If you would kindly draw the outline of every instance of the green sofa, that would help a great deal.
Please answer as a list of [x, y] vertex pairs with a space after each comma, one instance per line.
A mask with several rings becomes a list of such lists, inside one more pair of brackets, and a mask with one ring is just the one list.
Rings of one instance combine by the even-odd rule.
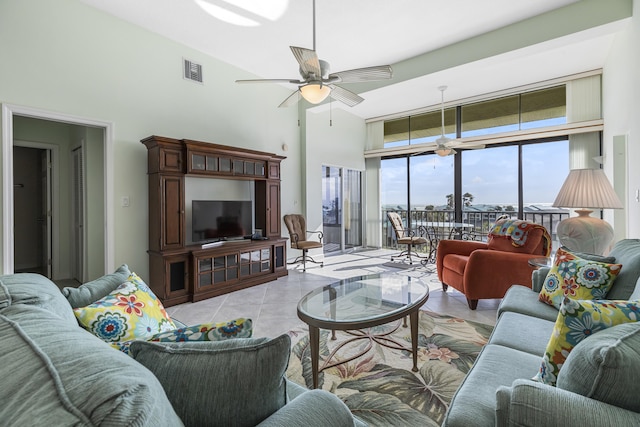
[[[286, 334], [273, 339], [259, 338], [242, 338], [216, 342], [164, 343], [134, 342], [131, 346], [131, 356], [122, 353], [78, 326], [71, 304], [54, 283], [40, 275], [26, 273], [0, 276], [0, 421], [3, 426], [63, 426], [68, 425], [143, 426], [220, 425], [301, 426], [346, 426], [363, 425], [353, 418], [345, 404], [333, 394], [319, 390], [310, 391], [288, 381], [284, 377], [290, 350], [290, 340]], [[84, 295], [66, 293], [71, 300], [79, 297], [90, 301], [98, 299], [95, 292], [84, 289]]]
[[[533, 288], [514, 284], [507, 292], [498, 310], [496, 328], [452, 400], [443, 425], [447, 427], [498, 426], [636, 426], [640, 423], [640, 322], [628, 323], [601, 330], [578, 343], [569, 354], [559, 373], [556, 387], [531, 380], [540, 368], [542, 358], [552, 333], [558, 313], [558, 309], [538, 301], [538, 295], [549, 268], [543, 268], [533, 272]], [[640, 300], [640, 239], [625, 239], [615, 244], [610, 254], [623, 267], [606, 297], [611, 300]]]

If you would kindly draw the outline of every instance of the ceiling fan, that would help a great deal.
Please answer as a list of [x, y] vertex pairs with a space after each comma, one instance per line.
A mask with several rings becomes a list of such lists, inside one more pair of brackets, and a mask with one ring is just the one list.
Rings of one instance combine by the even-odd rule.
[[318, 58], [316, 50], [315, 0], [313, 0], [313, 49], [290, 46], [292, 52], [299, 65], [299, 72], [302, 79], [262, 79], [236, 80], [236, 83], [289, 83], [298, 85], [298, 89], [282, 102], [278, 107], [288, 107], [296, 104], [299, 100], [300, 95], [312, 104], [318, 104], [323, 101], [329, 96], [351, 107], [365, 100], [357, 94], [336, 84], [341, 83], [348, 83], [374, 81], [392, 78], [392, 68], [388, 65], [376, 66], [342, 71], [331, 74], [329, 63]]
[[[456, 154], [454, 146], [462, 147], [460, 142], [457, 143], [453, 140], [445, 136], [444, 104], [444, 92], [447, 88], [447, 86], [441, 86], [437, 89], [441, 91], [441, 114], [442, 132], [440, 137], [435, 140], [436, 146], [434, 150], [435, 153], [440, 156], [443, 157]], [[485, 145], [465, 145], [464, 148], [476, 149], [480, 149], [485, 148]]]

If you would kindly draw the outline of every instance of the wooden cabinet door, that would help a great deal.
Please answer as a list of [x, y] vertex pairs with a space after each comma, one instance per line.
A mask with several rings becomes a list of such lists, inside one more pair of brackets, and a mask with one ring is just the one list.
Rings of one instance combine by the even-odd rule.
[[150, 189], [149, 190], [150, 198], [149, 200], [150, 250], [156, 250], [179, 249], [184, 246], [184, 178], [180, 176], [154, 174], [149, 176]]
[[162, 204], [163, 208], [164, 220], [162, 226], [163, 234], [162, 239], [163, 249], [181, 248], [184, 244], [184, 181], [183, 177], [165, 176], [161, 179], [162, 183], [161, 189], [163, 192], [164, 203]]
[[279, 237], [281, 233], [280, 197], [280, 181], [267, 181], [266, 187], [267, 193], [267, 215], [266, 220], [267, 224], [265, 237]]

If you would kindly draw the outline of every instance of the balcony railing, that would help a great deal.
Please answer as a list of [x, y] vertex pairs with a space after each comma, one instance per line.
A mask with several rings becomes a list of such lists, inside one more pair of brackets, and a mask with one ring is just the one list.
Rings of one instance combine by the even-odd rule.
[[[383, 240], [382, 244], [383, 248], [399, 249], [394, 231], [387, 219], [387, 211], [393, 211], [399, 213], [406, 228], [409, 223], [411, 231], [417, 235], [426, 235], [425, 227], [431, 227], [431, 233], [435, 233], [436, 240], [449, 239], [453, 238], [471, 240], [486, 241], [491, 227], [497, 219], [504, 215], [516, 219], [518, 213], [506, 211], [463, 211], [462, 223], [456, 222], [453, 210], [416, 210], [382, 209], [382, 232]], [[552, 237], [552, 250], [556, 250], [560, 246], [556, 234], [556, 228], [558, 223], [569, 216], [569, 211], [559, 210], [541, 211], [524, 211], [524, 219], [544, 226]], [[429, 253], [431, 248], [427, 245], [417, 246], [416, 250], [421, 253]]]

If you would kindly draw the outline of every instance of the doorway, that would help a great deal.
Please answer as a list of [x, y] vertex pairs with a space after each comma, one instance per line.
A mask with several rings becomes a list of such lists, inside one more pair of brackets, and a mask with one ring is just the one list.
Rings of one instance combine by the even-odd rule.
[[[14, 162], [14, 150], [20, 151], [20, 141], [35, 141], [46, 147], [30, 147], [41, 149], [51, 147], [52, 173], [46, 181], [41, 172], [34, 175], [40, 178], [41, 188], [34, 199], [38, 199], [37, 206], [44, 210], [45, 204], [49, 206], [45, 224], [31, 228], [32, 233], [42, 234], [42, 251], [37, 251], [38, 257], [44, 260], [46, 251], [50, 252], [50, 270], [46, 272], [54, 280], [77, 279], [82, 282], [99, 277], [114, 269], [113, 214], [107, 207], [113, 205], [113, 148], [113, 123], [104, 122], [8, 104], [2, 104], [2, 167], [3, 173], [2, 196], [2, 274], [10, 274], [20, 270], [22, 266], [21, 258], [16, 259], [16, 247], [23, 238], [21, 234], [16, 234], [16, 226], [21, 215], [15, 197], [19, 187], [14, 188], [14, 172], [18, 167]], [[72, 177], [73, 149], [83, 146], [83, 159], [85, 184], [83, 190], [86, 196], [83, 202], [84, 235], [81, 239], [82, 261], [74, 261], [77, 243], [72, 233]], [[43, 196], [45, 187], [49, 188], [49, 201], [45, 203]], [[76, 273], [78, 263], [82, 265], [79, 278]], [[34, 264], [34, 270], [43, 268]], [[40, 166], [47, 162], [41, 159]]]
[[362, 172], [345, 168], [322, 165], [323, 234], [324, 253], [343, 252], [362, 246], [363, 227], [362, 218]]
[[15, 237], [14, 251], [15, 255], [14, 262], [16, 272], [34, 272], [52, 279], [52, 253], [51, 249], [52, 239], [52, 196], [51, 191], [53, 150], [49, 148], [42, 148], [23, 146], [16, 143], [13, 154], [14, 174], [14, 223]]

